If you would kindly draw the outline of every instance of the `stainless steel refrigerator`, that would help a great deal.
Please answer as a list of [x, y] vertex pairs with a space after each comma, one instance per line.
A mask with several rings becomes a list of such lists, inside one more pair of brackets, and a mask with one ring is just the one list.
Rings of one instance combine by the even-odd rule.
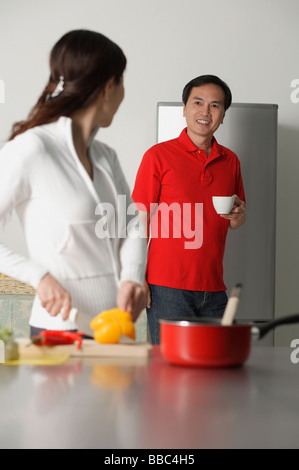
[[[228, 295], [235, 284], [240, 282], [243, 286], [241, 298], [236, 318], [241, 321], [263, 321], [270, 320], [274, 317], [275, 299], [275, 250], [276, 228], [276, 178], [277, 156], [277, 122], [278, 106], [274, 104], [261, 104], [233, 103], [226, 113], [223, 123], [215, 134], [217, 141], [235, 152], [240, 160], [246, 196], [247, 208], [247, 219], [245, 225], [234, 231], [229, 229], [227, 240], [224, 262], [224, 280], [228, 289]], [[183, 114], [183, 105], [179, 102], [159, 102], [157, 106], [157, 141], [161, 142], [178, 136], [186, 124]]]

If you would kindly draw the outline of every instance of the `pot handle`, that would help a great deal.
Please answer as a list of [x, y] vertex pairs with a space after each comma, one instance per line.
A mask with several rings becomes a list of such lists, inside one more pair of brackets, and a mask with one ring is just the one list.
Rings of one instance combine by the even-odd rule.
[[255, 324], [252, 326], [251, 331], [253, 335], [257, 337], [257, 339], [261, 339], [262, 338], [270, 331], [278, 326], [283, 325], [291, 324], [295, 323], [299, 323], [299, 314], [294, 314], [289, 316], [281, 317], [279, 318], [261, 325]]

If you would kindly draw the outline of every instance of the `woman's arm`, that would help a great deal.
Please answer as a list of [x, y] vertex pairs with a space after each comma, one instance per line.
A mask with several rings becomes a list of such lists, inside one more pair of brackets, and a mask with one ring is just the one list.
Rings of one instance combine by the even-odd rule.
[[123, 310], [127, 310], [132, 314], [133, 320], [136, 320], [141, 312], [146, 307], [147, 291], [144, 286], [146, 265], [147, 261], [147, 246], [146, 237], [142, 223], [140, 219], [135, 205], [131, 197], [131, 193], [115, 153], [110, 160], [117, 188], [118, 195], [125, 197], [125, 202], [126, 214], [121, 214], [120, 219], [125, 226], [120, 227], [120, 233], [125, 234], [124, 238], [120, 239], [119, 251], [120, 271], [119, 278], [120, 282], [120, 286], [117, 298], [117, 306]]
[[[14, 140], [5, 145], [0, 152], [0, 220], [3, 224], [10, 214], [18, 205], [30, 202], [31, 192], [29, 177], [27, 174], [28, 160], [34, 158], [35, 152], [40, 150], [38, 143], [32, 140], [24, 142], [24, 138]], [[0, 242], [0, 260], [1, 272], [13, 278], [31, 285], [35, 288], [42, 305], [50, 315], [56, 315], [64, 308], [63, 317], [67, 319], [71, 306], [71, 300], [69, 295], [55, 279], [48, 272], [48, 268], [16, 252], [4, 244]]]
[[[10, 141], [0, 151], [0, 222], [3, 227], [7, 222], [13, 210], [19, 205], [23, 203], [30, 198], [31, 190], [27, 174], [27, 167], [26, 163], [28, 158], [23, 142]], [[35, 262], [17, 253], [4, 244], [0, 242], [0, 260], [1, 272], [11, 277], [31, 285], [36, 289], [39, 282], [46, 273], [47, 269]], [[31, 146], [30, 152], [34, 150], [34, 146]]]

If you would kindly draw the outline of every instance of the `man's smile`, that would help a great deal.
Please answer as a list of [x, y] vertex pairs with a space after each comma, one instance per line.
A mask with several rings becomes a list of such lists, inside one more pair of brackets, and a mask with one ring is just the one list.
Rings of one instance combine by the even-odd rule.
[[196, 122], [203, 125], [209, 125], [210, 123], [211, 122], [203, 119], [197, 119]]

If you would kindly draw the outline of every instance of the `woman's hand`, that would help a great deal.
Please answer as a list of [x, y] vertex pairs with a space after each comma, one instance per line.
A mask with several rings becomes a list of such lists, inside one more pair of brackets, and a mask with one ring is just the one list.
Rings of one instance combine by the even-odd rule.
[[121, 283], [121, 285], [117, 297], [117, 307], [124, 311], [127, 311], [131, 313], [133, 321], [136, 321], [138, 317], [142, 310], [146, 307], [147, 301], [147, 291], [145, 287], [137, 283], [130, 281], [125, 281]]
[[38, 286], [37, 290], [37, 294], [40, 300], [42, 306], [51, 316], [55, 316], [61, 312], [64, 320], [68, 318], [71, 308], [71, 298], [69, 294], [59, 283], [56, 279], [49, 274], [46, 274], [41, 280]]

